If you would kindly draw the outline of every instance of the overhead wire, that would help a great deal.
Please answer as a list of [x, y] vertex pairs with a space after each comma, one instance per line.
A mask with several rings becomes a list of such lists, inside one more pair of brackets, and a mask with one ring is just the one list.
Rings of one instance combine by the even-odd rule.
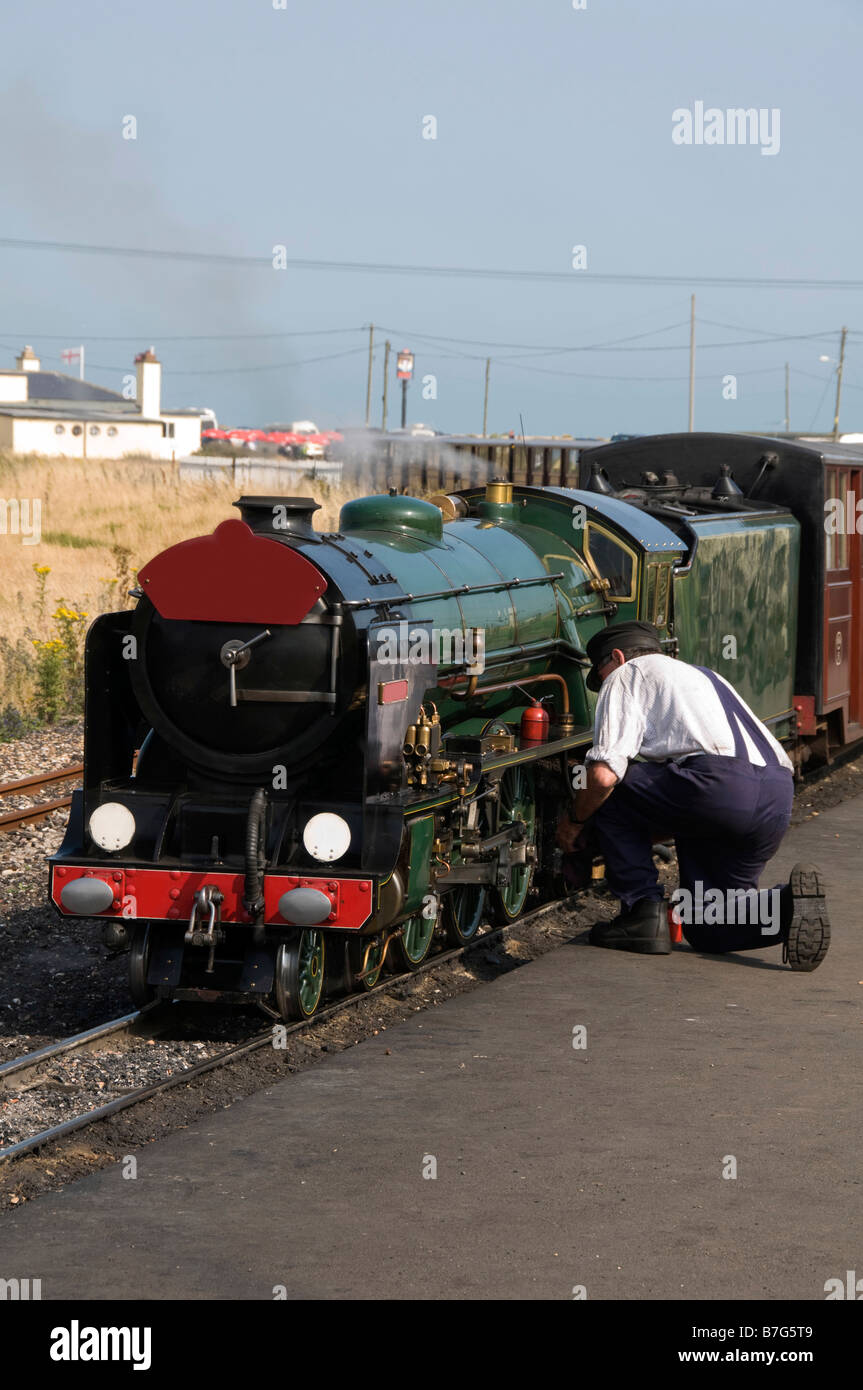
[[[715, 275], [602, 272], [570, 269], [566, 271], [432, 265], [361, 261], [347, 261], [284, 256], [280, 258], [278, 268], [343, 272], [518, 281], [577, 285], [596, 284], [637, 284], [761, 288], [790, 288], [852, 291], [863, 290], [863, 280], [846, 278], [828, 280], [820, 277], [719, 276]], [[13, 250], [83, 254], [121, 258], [141, 258], [164, 262], [215, 264], [275, 269], [273, 254], [253, 256], [236, 253], [107, 245], [6, 236], [0, 238], [0, 246]]]

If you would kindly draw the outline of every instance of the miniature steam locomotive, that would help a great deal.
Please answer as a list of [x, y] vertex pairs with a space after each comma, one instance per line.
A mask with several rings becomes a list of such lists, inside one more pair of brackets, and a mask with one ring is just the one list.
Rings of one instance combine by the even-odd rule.
[[494, 481], [428, 500], [394, 493], [348, 501], [332, 534], [316, 532], [310, 498], [244, 497], [212, 534], [175, 544], [141, 569], [135, 609], [100, 616], [87, 634], [84, 786], [75, 796], [65, 841], [50, 863], [50, 896], [59, 913], [102, 921], [108, 941], [128, 943], [130, 991], [139, 1006], [157, 997], [253, 999], [284, 1020], [310, 1017], [326, 992], [372, 988], [386, 962], [410, 970], [423, 962], [436, 935], [464, 944], [490, 916], [505, 922], [559, 890], [554, 828], [592, 734], [594, 699], [585, 686], [587, 640], [609, 621], [646, 617], [660, 629], [667, 652], [723, 671], [762, 719], [802, 757], [818, 734], [817, 689], [796, 685], [796, 660], [801, 523], [781, 485], [792, 466], [771, 462], [769, 500], [744, 496], [727, 466], [750, 471], [767, 497], [759, 456], [777, 453], [777, 442], [673, 435], [661, 441], [631, 441], [582, 455], [580, 490]]

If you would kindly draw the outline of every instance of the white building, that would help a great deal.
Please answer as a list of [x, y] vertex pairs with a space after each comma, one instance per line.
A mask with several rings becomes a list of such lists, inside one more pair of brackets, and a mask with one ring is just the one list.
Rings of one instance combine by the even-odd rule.
[[162, 410], [161, 405], [161, 366], [152, 348], [136, 356], [136, 398], [128, 401], [122, 394], [56, 371], [44, 371], [32, 348], [28, 345], [17, 358], [15, 370], [0, 368], [0, 451], [84, 458], [119, 458], [132, 453], [163, 459], [181, 458], [201, 448], [201, 411], [194, 409]]

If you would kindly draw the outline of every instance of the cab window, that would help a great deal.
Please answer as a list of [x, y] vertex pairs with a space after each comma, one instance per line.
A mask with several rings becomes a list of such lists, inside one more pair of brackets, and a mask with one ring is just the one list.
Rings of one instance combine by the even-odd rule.
[[585, 528], [585, 550], [588, 558], [599, 577], [609, 581], [608, 597], [631, 602], [635, 598], [636, 558], [633, 552], [610, 534], [589, 522]]

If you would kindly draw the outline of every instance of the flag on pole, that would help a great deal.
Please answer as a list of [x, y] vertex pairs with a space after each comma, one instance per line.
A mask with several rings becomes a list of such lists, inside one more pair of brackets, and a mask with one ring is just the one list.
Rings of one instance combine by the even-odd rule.
[[84, 378], [84, 368], [85, 350], [83, 344], [78, 347], [61, 350], [61, 361], [68, 364], [77, 359], [79, 362], [79, 376], [82, 381]]

